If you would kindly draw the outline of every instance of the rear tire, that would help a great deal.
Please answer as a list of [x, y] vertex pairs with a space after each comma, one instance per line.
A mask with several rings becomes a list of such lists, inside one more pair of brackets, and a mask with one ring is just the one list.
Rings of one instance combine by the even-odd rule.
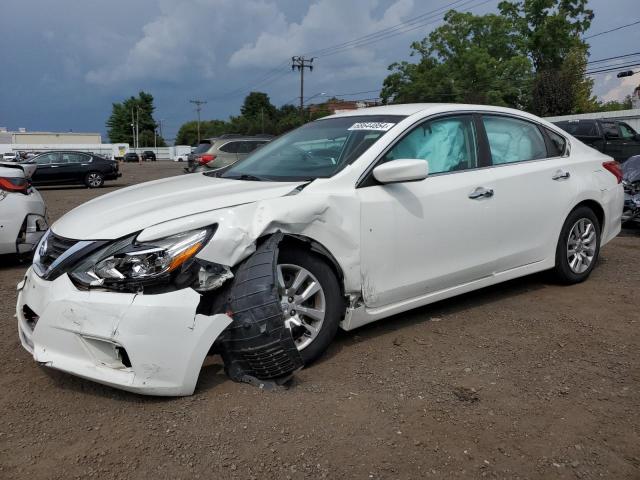
[[581, 282], [587, 279], [595, 266], [599, 255], [601, 235], [601, 226], [595, 213], [589, 207], [583, 206], [573, 210], [566, 219], [561, 231], [556, 250], [556, 264], [554, 268], [554, 274], [558, 281], [564, 284], [573, 284]]
[[87, 188], [98, 188], [103, 186], [104, 182], [104, 175], [99, 172], [90, 172], [86, 174], [84, 182]]
[[[330, 344], [335, 336], [344, 310], [344, 302], [341, 296], [340, 289], [335, 273], [319, 256], [301, 249], [284, 247], [279, 254], [277, 271], [283, 273], [283, 278], [279, 276], [278, 282], [283, 308], [283, 314], [291, 329], [299, 351], [305, 365], [309, 364], [323, 354]], [[308, 302], [317, 302], [317, 309], [324, 307], [324, 317], [321, 322], [316, 319], [304, 314], [302, 310], [308, 307], [316, 308]], [[298, 290], [293, 292], [291, 288], [296, 275], [296, 268], [304, 274], [311, 274]], [[300, 301], [302, 294], [310, 288], [316, 280], [321, 290], [305, 301]], [[316, 325], [319, 330], [315, 334], [304, 325]], [[314, 336], [310, 342], [305, 340], [305, 336]], [[294, 315], [290, 314], [297, 308], [301, 309]], [[294, 299], [294, 303], [288, 304], [289, 299]], [[295, 325], [302, 322], [302, 326]]]

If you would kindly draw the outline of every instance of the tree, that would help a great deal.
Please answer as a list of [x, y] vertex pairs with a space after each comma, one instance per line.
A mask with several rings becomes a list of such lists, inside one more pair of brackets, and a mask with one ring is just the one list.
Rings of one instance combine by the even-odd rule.
[[535, 73], [531, 102], [531, 111], [542, 116], [549, 116], [583, 112], [591, 109], [596, 105], [591, 93], [593, 81], [585, 76], [588, 51], [588, 46], [581, 37], [589, 28], [594, 17], [594, 12], [586, 7], [588, 0], [518, 0], [516, 1], [502, 1], [498, 7], [501, 14], [512, 22], [515, 31], [521, 36], [524, 49], [533, 62]]
[[[222, 120], [206, 120], [200, 122], [201, 138], [208, 138], [231, 132], [229, 123]], [[193, 145], [197, 143], [197, 121], [190, 121], [183, 124], [180, 128], [176, 136], [175, 145]]]
[[599, 104], [596, 111], [602, 112], [607, 111], [615, 111], [631, 109], [632, 107], [632, 95], [627, 95], [624, 100], [621, 101], [613, 100], [605, 102]]
[[477, 15], [450, 11], [445, 16], [443, 25], [437, 28], [424, 40], [411, 44], [411, 56], [419, 56], [418, 63], [402, 62], [392, 64], [389, 68], [392, 72], [384, 81], [381, 95], [384, 102], [439, 101], [495, 104], [530, 110], [539, 115], [556, 115], [585, 112], [593, 109], [598, 104], [592, 94], [592, 80], [585, 77], [588, 47], [580, 37], [590, 26], [594, 13], [586, 8], [587, 0], [516, 0], [499, 3], [499, 14]]
[[153, 104], [153, 96], [141, 90], [137, 98], [132, 96], [121, 103], [112, 103], [112, 112], [106, 123], [109, 138], [112, 143], [127, 143], [134, 145], [132, 122], [134, 124], [137, 115], [139, 138], [140, 147], [150, 147], [154, 146], [154, 136], [157, 146], [166, 146], [165, 142], [163, 138], [156, 135], [157, 124], [153, 117], [153, 112], [155, 108]]
[[512, 23], [507, 19], [495, 14], [481, 16], [453, 11], [449, 11], [444, 18], [445, 23], [420, 42], [413, 42], [411, 56], [419, 56], [418, 63], [402, 62], [393, 64], [388, 68], [393, 72], [384, 81], [381, 96], [384, 102], [454, 102], [504, 105], [523, 108], [527, 102], [532, 74], [531, 61], [522, 50], [522, 42], [513, 30]]

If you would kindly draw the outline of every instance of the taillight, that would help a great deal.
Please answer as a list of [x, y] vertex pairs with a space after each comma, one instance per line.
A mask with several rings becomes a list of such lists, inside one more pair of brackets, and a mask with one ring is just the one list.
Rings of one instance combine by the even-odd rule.
[[618, 185], [622, 182], [623, 176], [622, 169], [621, 171], [620, 164], [616, 161], [607, 161], [602, 164], [604, 168], [614, 175], [617, 180]]
[[26, 193], [28, 188], [29, 184], [28, 180], [22, 177], [0, 177], [0, 189], [7, 191], [14, 192], [19, 192]]
[[204, 154], [199, 157], [199, 163], [200, 165], [204, 165], [214, 160], [215, 160], [216, 156], [214, 155], [208, 154]]

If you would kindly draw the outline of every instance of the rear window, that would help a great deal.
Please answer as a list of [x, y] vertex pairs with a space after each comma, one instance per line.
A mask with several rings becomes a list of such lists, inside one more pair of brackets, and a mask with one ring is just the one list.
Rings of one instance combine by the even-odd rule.
[[563, 122], [558, 122], [554, 124], [561, 128], [570, 134], [576, 136], [598, 136], [597, 126], [595, 121], [567, 121]]
[[194, 149], [192, 153], [197, 154], [204, 153], [211, 147], [211, 143], [209, 142], [202, 142]]

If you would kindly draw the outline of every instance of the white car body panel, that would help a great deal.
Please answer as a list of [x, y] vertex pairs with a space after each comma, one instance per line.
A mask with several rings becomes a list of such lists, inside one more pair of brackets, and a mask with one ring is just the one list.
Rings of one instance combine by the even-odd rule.
[[[526, 113], [503, 108], [465, 105], [416, 104], [378, 107], [336, 115], [342, 117], [383, 114], [407, 115], [351, 164], [332, 177], [305, 182], [259, 182], [219, 179], [196, 174], [150, 182], [109, 193], [71, 211], [52, 226], [53, 233], [74, 240], [111, 240], [138, 232], [138, 241], [148, 241], [207, 226], [218, 225], [213, 238], [196, 257], [232, 268], [255, 251], [257, 240], [279, 231], [315, 242], [334, 259], [341, 270], [344, 292], [349, 301], [341, 327], [348, 330], [428, 303], [553, 267], [558, 236], [568, 213], [582, 201], [596, 202], [604, 211], [603, 246], [619, 232], [623, 198], [622, 187], [601, 164], [611, 159], [585, 146], [551, 124]], [[206, 351], [231, 320], [225, 315], [204, 316], [194, 313], [200, 295], [191, 289], [152, 295], [77, 290], [66, 274], [51, 282], [44, 282], [30, 268], [18, 298], [18, 314], [24, 346], [41, 362], [103, 383], [143, 393], [176, 395], [192, 393]], [[432, 115], [452, 112], [485, 112], [504, 113], [537, 122], [569, 139], [571, 156], [509, 164], [430, 176], [422, 181], [355, 188], [373, 162], [410, 127]], [[114, 357], [89, 342], [91, 338], [122, 345], [131, 353], [134, 371], [107, 365]], [[38, 327], [29, 340], [22, 306], [38, 308]], [[495, 190], [494, 197], [471, 201], [467, 195], [480, 186]], [[180, 363], [174, 368], [159, 356], [169, 351], [175, 351], [170, 360]], [[558, 170], [568, 171], [571, 177], [559, 181], [551, 179]], [[86, 312], [97, 307], [101, 314], [90, 320]]]
[[[45, 230], [38, 231], [35, 222], [36, 217], [46, 221], [46, 209], [45, 204], [39, 192], [34, 188], [30, 188], [27, 195], [19, 192], [6, 192], [0, 189], [0, 254], [26, 253], [34, 248]], [[0, 165], [0, 177], [26, 177], [23, 169], [15, 165], [11, 167]], [[26, 218], [27, 222], [24, 241], [18, 247], [17, 240]]]

